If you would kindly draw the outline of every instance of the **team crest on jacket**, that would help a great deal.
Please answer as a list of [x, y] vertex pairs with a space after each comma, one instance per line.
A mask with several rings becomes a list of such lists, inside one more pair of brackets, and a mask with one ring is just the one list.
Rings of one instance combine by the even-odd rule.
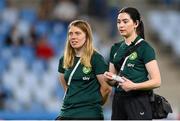
[[83, 73], [88, 74], [90, 73], [92, 69], [89, 67], [85, 67], [84, 65], [83, 69]]
[[137, 52], [134, 52], [130, 54], [129, 59], [130, 60], [135, 60], [137, 57]]

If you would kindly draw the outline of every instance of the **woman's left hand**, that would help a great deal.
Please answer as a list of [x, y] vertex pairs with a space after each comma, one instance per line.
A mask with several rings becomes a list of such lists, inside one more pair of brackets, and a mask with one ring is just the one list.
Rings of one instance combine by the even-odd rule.
[[123, 90], [125, 90], [127, 92], [133, 90], [137, 89], [136, 88], [136, 86], [137, 84], [128, 79], [124, 77], [121, 78], [126, 81], [122, 82], [124, 83], [119, 83], [119, 84]]

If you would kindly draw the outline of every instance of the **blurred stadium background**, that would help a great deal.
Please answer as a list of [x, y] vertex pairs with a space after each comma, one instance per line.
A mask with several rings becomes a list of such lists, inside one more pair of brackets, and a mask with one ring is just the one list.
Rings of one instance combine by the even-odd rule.
[[[63, 52], [64, 46], [66, 39], [67, 26], [70, 21], [81, 18], [87, 20], [92, 26], [94, 38], [94, 44], [99, 51], [103, 54], [107, 61], [111, 45], [121, 39], [117, 32], [116, 25], [116, 18], [118, 10], [126, 6], [136, 7], [140, 12], [145, 25], [146, 40], [150, 42], [155, 49], [157, 54], [157, 59], [160, 67], [162, 78], [162, 86], [155, 91], [167, 98], [171, 104], [174, 112], [169, 115], [167, 119], [180, 119], [180, 58], [180, 29], [179, 25], [180, 21], [180, 0], [0, 0], [0, 120], [7, 119], [34, 119], [38, 120], [45, 119], [55, 119], [61, 108], [63, 92], [58, 80], [58, 61]], [[111, 105], [112, 95], [104, 107], [104, 111], [105, 119], [110, 119], [111, 111]]]

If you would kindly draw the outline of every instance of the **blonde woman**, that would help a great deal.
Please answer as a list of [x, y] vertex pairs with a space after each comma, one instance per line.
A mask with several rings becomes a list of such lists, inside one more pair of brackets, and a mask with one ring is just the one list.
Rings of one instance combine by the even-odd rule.
[[107, 84], [103, 74], [108, 69], [108, 65], [105, 63], [104, 59], [94, 48], [92, 42], [93, 41], [91, 27], [86, 21], [82, 20], [75, 20], [69, 24], [68, 31], [67, 40], [64, 55], [60, 60], [58, 70], [60, 74], [60, 82], [64, 89], [65, 93], [63, 103], [59, 117], [56, 119], [63, 119], [67, 120], [72, 119], [78, 120], [80, 119], [89, 120], [94, 119], [99, 120], [103, 119], [102, 105], [104, 104], [108, 96], [111, 91], [111, 87]]

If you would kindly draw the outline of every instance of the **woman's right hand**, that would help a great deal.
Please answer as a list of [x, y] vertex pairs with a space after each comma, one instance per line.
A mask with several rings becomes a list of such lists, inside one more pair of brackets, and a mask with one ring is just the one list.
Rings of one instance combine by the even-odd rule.
[[113, 77], [114, 73], [106, 71], [104, 74], [105, 77], [110, 80], [113, 80]]

